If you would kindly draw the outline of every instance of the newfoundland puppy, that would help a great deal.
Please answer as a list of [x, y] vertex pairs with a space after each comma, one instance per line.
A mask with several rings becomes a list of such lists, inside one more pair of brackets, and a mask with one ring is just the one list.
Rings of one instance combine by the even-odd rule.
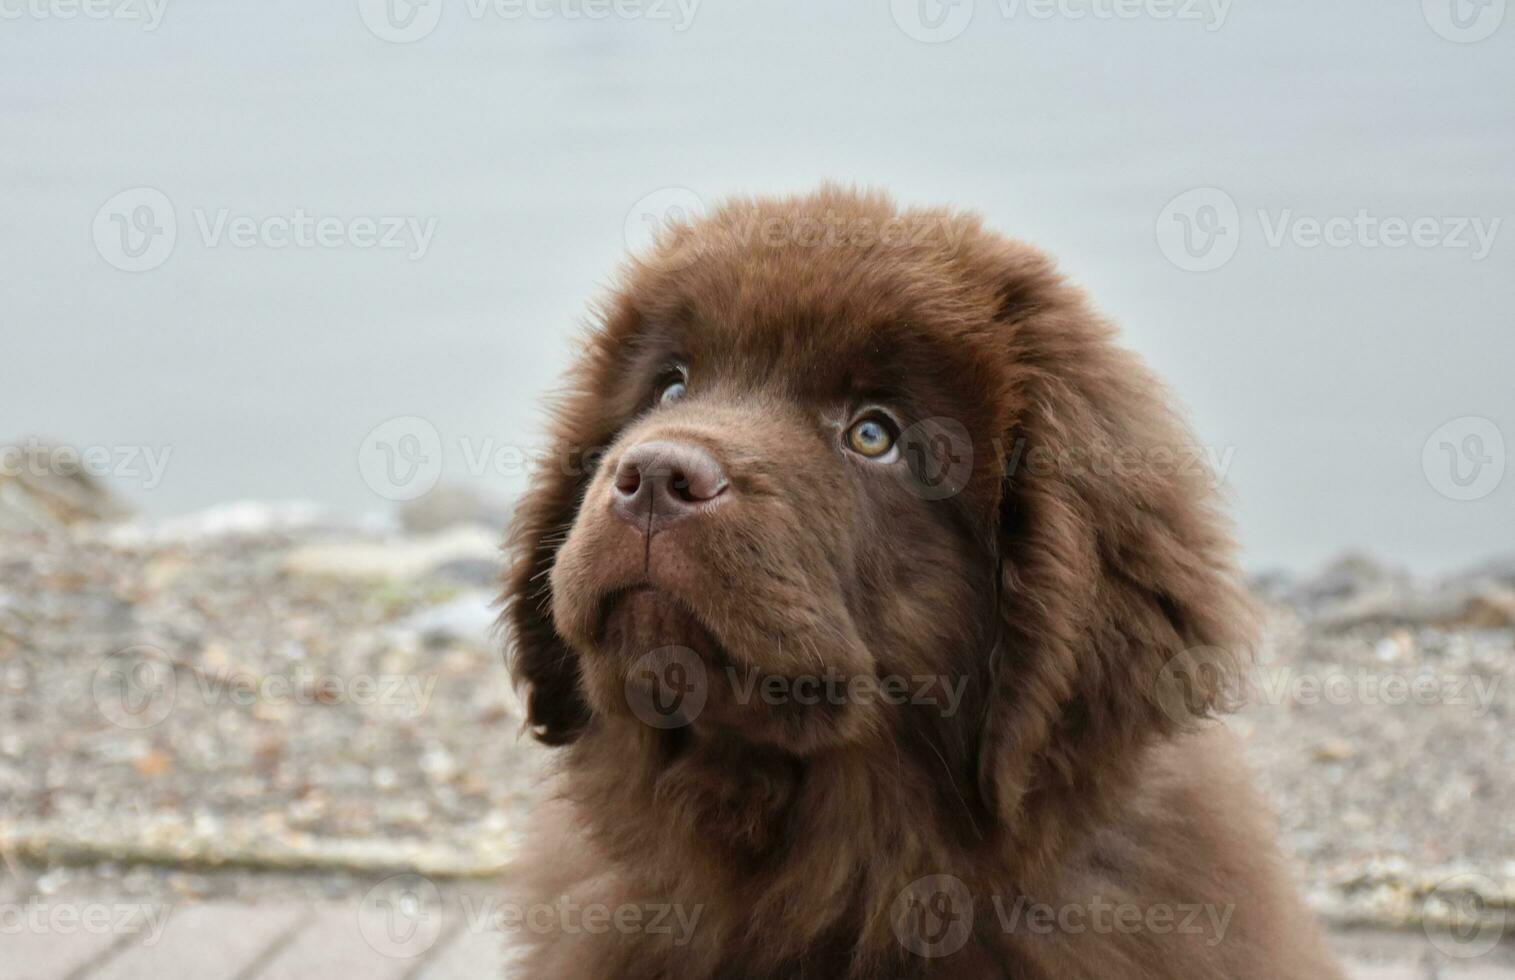
[[551, 453], [515, 515], [504, 619], [533, 734], [557, 751], [551, 789], [537, 810], [512, 877], [515, 943], [531, 980], [824, 980], [882, 978], [1297, 978], [1341, 977], [1282, 864], [1260, 801], [1214, 714], [1228, 706], [1254, 625], [1211, 494], [1216, 482], [1156, 381], [1045, 256], [950, 210], [899, 210], [883, 196], [827, 187], [808, 197], [732, 201], [707, 216], [670, 226], [648, 253], [631, 261], [590, 334], [555, 416]]

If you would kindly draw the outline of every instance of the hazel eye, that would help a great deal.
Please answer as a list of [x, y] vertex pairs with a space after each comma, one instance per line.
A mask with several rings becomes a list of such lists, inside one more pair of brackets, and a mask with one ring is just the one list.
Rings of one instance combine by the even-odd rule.
[[891, 454], [895, 447], [897, 434], [891, 422], [878, 416], [870, 416], [857, 421], [847, 430], [846, 439], [849, 449], [870, 460], [883, 460]]

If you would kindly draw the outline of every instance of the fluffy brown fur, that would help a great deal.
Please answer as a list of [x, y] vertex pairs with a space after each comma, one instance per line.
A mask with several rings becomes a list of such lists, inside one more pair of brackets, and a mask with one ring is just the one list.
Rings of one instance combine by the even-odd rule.
[[[540, 912], [518, 930], [532, 979], [792, 980], [796, 978], [1331, 978], [1340, 976], [1282, 870], [1262, 809], [1210, 712], [1223, 706], [1231, 657], [1249, 643], [1250, 611], [1231, 568], [1228, 533], [1210, 503], [1210, 472], [1188, 462], [1189, 438], [1158, 385], [1042, 254], [985, 230], [971, 214], [897, 209], [885, 198], [830, 188], [791, 200], [740, 200], [665, 235], [651, 254], [629, 264], [573, 372], [553, 430], [553, 451], [514, 519], [506, 617], [535, 735], [560, 751], [553, 799], [540, 807], [515, 877], [517, 901]], [[724, 470], [723, 492], [674, 524], [616, 511], [627, 453], [651, 443], [694, 447]], [[900, 432], [894, 458], [867, 459], [848, 444], [848, 427], [875, 410]], [[864, 685], [802, 704], [800, 678], [902, 679], [891, 699]], [[688, 377], [682, 398], [658, 399], [670, 381]], [[1178, 663], [1183, 697], [1167, 696]], [[678, 708], [647, 723], [647, 706]]]

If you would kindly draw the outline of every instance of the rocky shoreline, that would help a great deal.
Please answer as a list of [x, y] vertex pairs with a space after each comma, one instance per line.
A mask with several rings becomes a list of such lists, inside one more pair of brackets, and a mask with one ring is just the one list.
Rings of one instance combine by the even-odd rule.
[[[486, 518], [464, 496], [454, 514], [433, 512], [386, 527], [353, 527], [306, 508], [235, 505], [172, 522], [60, 520], [0, 528], [0, 846], [4, 866], [44, 883], [86, 878], [146, 890], [176, 881], [214, 892], [264, 887], [221, 869], [257, 869], [268, 882], [315, 874], [328, 884], [399, 869], [444, 878], [486, 878], [499, 872], [539, 784], [543, 755], [524, 734], [493, 629], [498, 556], [497, 509]], [[1268, 576], [1253, 583], [1268, 612], [1266, 637], [1244, 707], [1228, 722], [1242, 735], [1314, 906], [1334, 924], [1398, 927], [1504, 917], [1515, 904], [1515, 615], [1515, 559], [1429, 584], [1354, 556], [1307, 580]]]

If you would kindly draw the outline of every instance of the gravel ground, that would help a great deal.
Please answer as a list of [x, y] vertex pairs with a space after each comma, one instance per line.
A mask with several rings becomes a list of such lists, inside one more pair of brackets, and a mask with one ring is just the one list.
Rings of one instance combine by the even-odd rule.
[[487, 874], [503, 861], [533, 773], [497, 645], [489, 635], [493, 551], [466, 544], [434, 549], [435, 563], [406, 579], [392, 579], [380, 568], [349, 578], [301, 572], [301, 563], [374, 542], [334, 541], [320, 534], [221, 535], [204, 541], [144, 542], [88, 534], [0, 535], [0, 781], [0, 851], [14, 858], [84, 862], [101, 859], [187, 865], [366, 869], [399, 865], [441, 874]]
[[[496, 533], [466, 526], [410, 535], [324, 525], [312, 516], [249, 508], [173, 524], [86, 524], [67, 530], [0, 532], [0, 858], [30, 893], [118, 893], [248, 902], [302, 896], [321, 902], [360, 893], [383, 874], [410, 870], [442, 879], [488, 879], [508, 857], [522, 813], [529, 806], [542, 757], [525, 736], [491, 628]], [[1449, 582], [1422, 585], [1356, 558], [1310, 581], [1260, 580], [1271, 621], [1249, 702], [1231, 722], [1244, 737], [1314, 905], [1335, 925], [1391, 926], [1502, 920], [1515, 902], [1515, 632], [1511, 564]]]
[[1367, 624], [1342, 631], [1312, 626], [1291, 609], [1276, 608], [1250, 701], [1230, 722], [1244, 737], [1251, 761], [1276, 808], [1287, 847], [1298, 860], [1312, 901], [1332, 921], [1348, 924], [1402, 925], [1415, 923], [1428, 897], [1442, 907], [1469, 897], [1498, 907], [1515, 907], [1515, 709], [1515, 633], [1508, 629], [1452, 630]]

